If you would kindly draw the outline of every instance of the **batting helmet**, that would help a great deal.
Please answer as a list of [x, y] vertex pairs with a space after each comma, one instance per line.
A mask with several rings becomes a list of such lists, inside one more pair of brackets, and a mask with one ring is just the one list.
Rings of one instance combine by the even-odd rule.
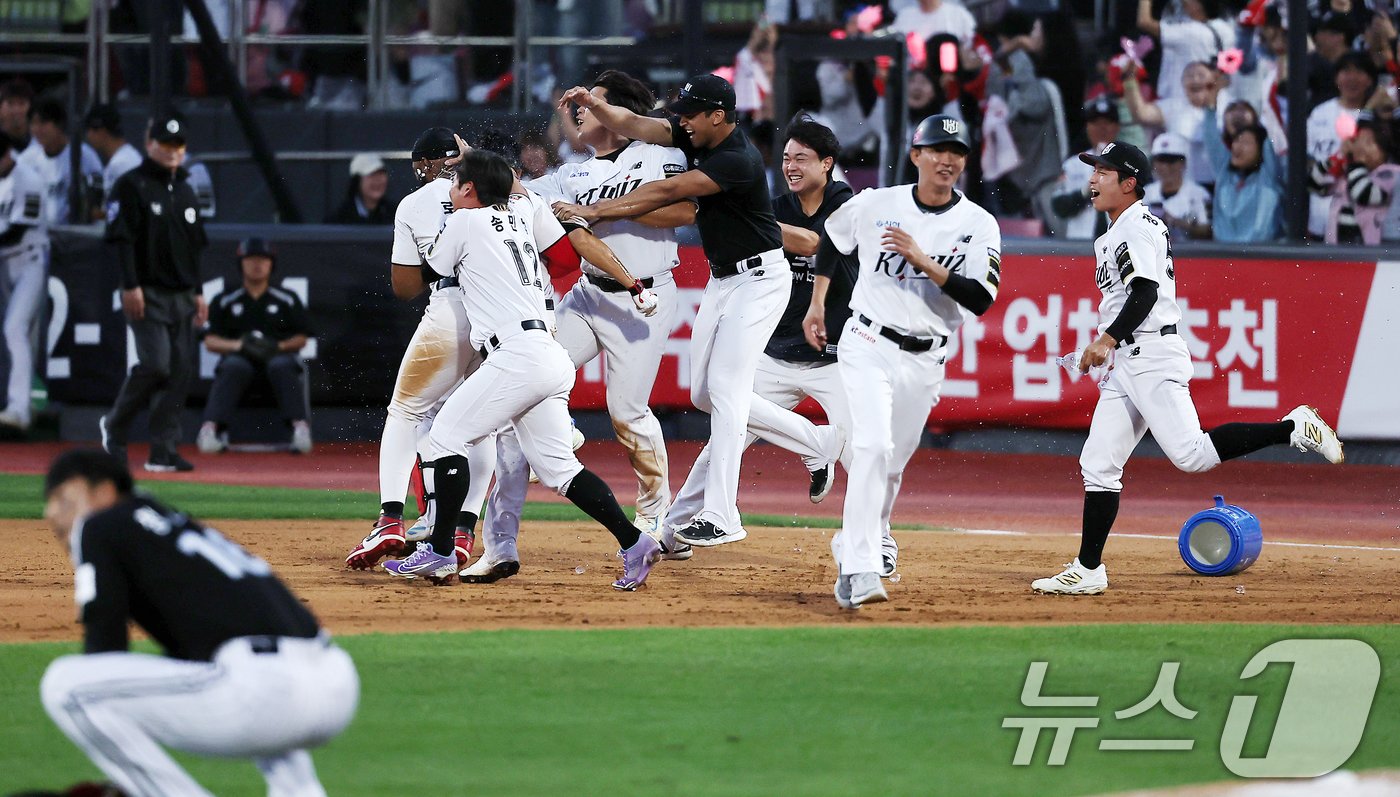
[[270, 242], [260, 237], [249, 237], [241, 241], [236, 251], [236, 261], [241, 271], [243, 259], [249, 257], [265, 257], [271, 260], [274, 268], [276, 263], [276, 253]]
[[452, 129], [444, 127], [433, 127], [424, 131], [414, 143], [411, 153], [412, 160], [434, 160], [455, 157], [460, 154]]
[[910, 147], [921, 147], [949, 143], [957, 144], [965, 154], [971, 152], [972, 147], [968, 127], [963, 121], [948, 115], [936, 115], [924, 119], [915, 130]]

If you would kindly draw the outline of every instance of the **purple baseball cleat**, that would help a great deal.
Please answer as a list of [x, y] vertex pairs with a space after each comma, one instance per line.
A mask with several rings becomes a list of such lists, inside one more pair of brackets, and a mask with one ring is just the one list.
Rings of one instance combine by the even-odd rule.
[[633, 591], [642, 586], [653, 566], [662, 557], [662, 547], [654, 538], [644, 532], [632, 547], [619, 552], [618, 556], [624, 560], [624, 575], [613, 583], [614, 590]]
[[443, 556], [434, 552], [430, 543], [426, 541], [419, 541], [415, 551], [405, 559], [385, 562], [383, 567], [392, 575], [408, 579], [423, 577], [435, 583], [442, 583], [456, 573], [459, 566], [455, 553]]

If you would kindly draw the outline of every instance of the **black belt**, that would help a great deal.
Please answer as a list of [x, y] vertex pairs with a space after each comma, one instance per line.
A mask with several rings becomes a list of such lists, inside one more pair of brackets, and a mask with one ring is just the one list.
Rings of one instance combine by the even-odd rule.
[[[1157, 333], [1163, 336], [1177, 334], [1177, 327], [1174, 323], [1163, 327]], [[1116, 348], [1120, 348], [1134, 343], [1136, 338], [1131, 334], [1127, 334]]]
[[[585, 274], [586, 279], [601, 290], [609, 293], [630, 292], [631, 288], [617, 281], [607, 277], [589, 274]], [[651, 277], [640, 279], [643, 288], [649, 289], [653, 287], [655, 280]]]
[[[523, 331], [534, 330], [547, 331], [547, 326], [543, 321], [536, 319], [528, 319], [520, 322], [520, 326]], [[487, 341], [487, 345], [480, 347], [479, 352], [483, 360], [487, 358], [489, 351], [500, 346], [500, 341], [497, 336], [493, 334]]]
[[456, 287], [460, 285], [458, 278], [455, 276], [451, 276], [440, 279], [433, 283], [433, 289], [434, 291], [452, 287]]
[[[946, 344], [947, 340], [946, 336], [936, 336], [932, 338], [921, 338], [902, 334], [888, 328], [881, 326], [878, 332], [879, 335], [897, 344], [901, 350], [912, 352], [925, 352], [935, 348], [940, 348]], [[860, 313], [857, 317], [862, 324], [871, 327], [875, 326], [875, 322]]]
[[722, 264], [709, 263], [710, 272], [714, 278], [724, 278], [737, 275], [758, 268], [762, 263], [762, 256], [755, 256], [734, 263]]
[[329, 635], [322, 634], [317, 636], [307, 637], [288, 637], [273, 635], [258, 635], [244, 637], [252, 653], [257, 654], [277, 654], [280, 649], [280, 640], [285, 638], [300, 642], [320, 642], [322, 647], [329, 646]]

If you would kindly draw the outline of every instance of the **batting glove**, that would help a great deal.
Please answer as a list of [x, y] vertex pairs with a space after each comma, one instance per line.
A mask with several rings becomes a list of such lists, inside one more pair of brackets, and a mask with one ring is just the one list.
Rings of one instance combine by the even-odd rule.
[[634, 303], [638, 309], [644, 316], [649, 317], [653, 316], [657, 311], [659, 304], [657, 296], [638, 281], [631, 287]]

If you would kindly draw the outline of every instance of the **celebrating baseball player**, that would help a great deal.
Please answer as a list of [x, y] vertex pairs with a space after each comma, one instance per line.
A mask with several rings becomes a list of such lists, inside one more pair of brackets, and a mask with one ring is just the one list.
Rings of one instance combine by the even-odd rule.
[[0, 280], [4, 281], [0, 293], [6, 296], [3, 330], [9, 361], [6, 402], [0, 416], [0, 424], [25, 431], [31, 423], [31, 384], [33, 373], [33, 356], [30, 333], [46, 295], [45, 283], [49, 243], [45, 213], [46, 187], [42, 173], [26, 159], [21, 159], [12, 142], [4, 133], [0, 133]]
[[[914, 133], [909, 158], [918, 171], [918, 184], [863, 191], [829, 216], [818, 254], [818, 273], [830, 273], [830, 262], [843, 254], [859, 257], [859, 274], [850, 301], [851, 316], [838, 346], [838, 368], [850, 405], [862, 408], [851, 416], [851, 455], [842, 531], [831, 540], [839, 574], [834, 588], [836, 603], [846, 610], [889, 599], [880, 579], [882, 564], [881, 540], [888, 534], [891, 513], [907, 462], [916, 450], [932, 407], [937, 403], [944, 376], [947, 340], [963, 323], [965, 310], [980, 316], [992, 306], [1000, 283], [1000, 233], [995, 218], [955, 189], [972, 147], [966, 125], [955, 117], [939, 115], [924, 119]], [[803, 324], [810, 343], [822, 349], [829, 342], [815, 291], [812, 308]]]
[[1152, 167], [1145, 153], [1131, 145], [1114, 141], [1097, 154], [1085, 153], [1079, 157], [1094, 168], [1088, 187], [1094, 209], [1108, 214], [1110, 228], [1095, 241], [1096, 282], [1103, 296], [1099, 308], [1099, 337], [1077, 355], [1079, 371], [1107, 368], [1080, 461], [1085, 489], [1081, 545], [1078, 557], [1057, 575], [1031, 582], [1035, 592], [1079, 595], [1103, 593], [1109, 584], [1101, 556], [1118, 511], [1124, 465], [1147, 429], [1179, 470], [1202, 473], [1225, 461], [1271, 445], [1289, 444], [1321, 454], [1331, 463], [1343, 462], [1342, 444], [1313, 408], [1299, 405], [1278, 423], [1231, 423], [1203, 432], [1188, 387], [1193, 369], [1187, 345], [1176, 329], [1182, 315], [1176, 300], [1175, 274], [1169, 230], [1142, 202]]
[[[656, 535], [670, 500], [668, 460], [660, 424], [647, 404], [675, 321], [676, 287], [670, 271], [680, 262], [673, 228], [694, 223], [697, 208], [693, 200], [684, 199], [637, 217], [600, 223], [592, 229], [634, 272], [643, 286], [656, 292], [662, 310], [647, 318], [634, 314], [626, 286], [611, 278], [590, 261], [582, 263], [583, 275], [559, 303], [557, 336], [577, 368], [605, 352], [607, 406], [617, 438], [626, 451], [638, 480], [635, 524], [644, 531]], [[571, 204], [589, 205], [633, 191], [643, 185], [686, 172], [685, 156], [676, 148], [627, 139], [602, 125], [586, 105], [578, 113], [579, 139], [596, 153], [588, 161], [564, 165], [552, 174], [526, 184], [549, 199]], [[642, 116], [650, 112], [656, 100], [644, 83], [622, 72], [607, 70], [594, 81], [591, 95]]]
[[[759, 437], [769, 438], [769, 429], [762, 426], [762, 420], [776, 418], [789, 424], [784, 435], [774, 435], [779, 445], [796, 441], [802, 444], [793, 450], [801, 456], [810, 473], [809, 500], [818, 504], [834, 487], [835, 456], [842, 449], [851, 418], [848, 403], [835, 362], [839, 329], [822, 349], [816, 350], [806, 342], [802, 324], [813, 298], [814, 284], [821, 283], [823, 298], [817, 304], [822, 308], [830, 307], [833, 326], [841, 324], [850, 316], [849, 297], [856, 275], [853, 261], [838, 274], [817, 278], [814, 263], [821, 232], [828, 216], [854, 195], [849, 185], [831, 178], [840, 145], [833, 131], [805, 116], [790, 123], [783, 153], [782, 172], [790, 190], [771, 203], [782, 233], [784, 250], [792, 275], [790, 299], [756, 367], [754, 395], [789, 411], [810, 395], [821, 405], [831, 424], [818, 427], [799, 414], [750, 414], [746, 447]], [[700, 453], [675, 503], [677, 517], [693, 516], [702, 508], [711, 452], [709, 444]], [[835, 290], [828, 290], [836, 276]]]
[[[48, 667], [41, 684], [42, 703], [55, 724], [129, 797], [210, 796], [162, 748], [213, 757], [253, 759], [268, 783], [268, 795], [325, 796], [308, 750], [332, 739], [348, 727], [358, 704], [359, 680], [351, 657], [333, 644], [301, 601], [274, 575], [266, 562], [188, 516], [135, 492], [126, 464], [99, 450], [73, 450], [54, 459], [45, 481], [45, 516], [61, 542], [70, 549], [75, 570], [75, 596], [84, 630], [84, 655], [61, 656]], [[129, 652], [129, 623], [135, 623], [163, 649], [164, 656]]]
[[[767, 416], [792, 413], [753, 395], [754, 376], [762, 350], [758, 344], [770, 338], [790, 294], [789, 266], [782, 252], [782, 235], [773, 213], [761, 155], [736, 124], [734, 87], [722, 78], [707, 74], [691, 78], [668, 109], [677, 116], [665, 120], [644, 116], [605, 101], [581, 86], [568, 90], [560, 102], [582, 105], [604, 127], [627, 138], [679, 148], [690, 161], [690, 172], [647, 184], [619, 197], [585, 206], [571, 205], [564, 210], [591, 223], [635, 217], [690, 196], [698, 201], [697, 225], [712, 275], [691, 328], [691, 403], [711, 415], [710, 459], [702, 510], [689, 517], [673, 506], [664, 523], [661, 540], [671, 556], [684, 556], [682, 545], [713, 546], [745, 538], [737, 507], [739, 469], [751, 415], [779, 441], [784, 424]], [[784, 447], [797, 448], [801, 442], [783, 440]]]
[[[508, 203], [515, 177], [504, 157], [481, 150], [472, 150], [456, 165], [456, 182], [451, 192], [454, 209], [426, 260], [439, 275], [456, 276], [463, 287], [460, 296], [473, 323], [470, 340], [485, 362], [454, 391], [435, 418], [430, 435], [433, 486], [444, 508], [461, 504], [473, 479], [467, 455], [472, 447], [508, 424], [514, 427], [526, 458], [543, 483], [572, 501], [612, 533], [621, 547], [625, 573], [612, 586], [623, 591], [639, 588], [661, 554], [660, 544], [631, 525], [607, 485], [580, 464], [572, 451], [567, 402], [575, 372], [567, 353], [548, 331], [543, 289], [545, 285], [529, 220]], [[439, 516], [431, 537], [406, 559], [386, 564], [386, 569], [400, 577], [424, 577], [441, 583], [457, 573], [452, 540], [453, 526]]]

